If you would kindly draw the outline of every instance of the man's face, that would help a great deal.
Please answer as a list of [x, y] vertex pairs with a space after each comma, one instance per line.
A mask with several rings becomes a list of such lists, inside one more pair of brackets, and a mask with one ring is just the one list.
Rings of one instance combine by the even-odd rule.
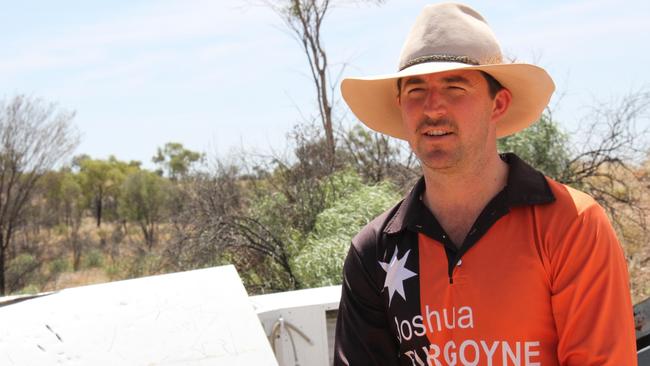
[[479, 72], [474, 70], [456, 70], [447, 72], [407, 77], [401, 80], [401, 89], [398, 97], [403, 123], [410, 146], [425, 168], [439, 171], [460, 168], [485, 161], [486, 154], [496, 154], [496, 122], [508, 107], [510, 100], [510, 92], [504, 89], [493, 99], [489, 94], [487, 82]]

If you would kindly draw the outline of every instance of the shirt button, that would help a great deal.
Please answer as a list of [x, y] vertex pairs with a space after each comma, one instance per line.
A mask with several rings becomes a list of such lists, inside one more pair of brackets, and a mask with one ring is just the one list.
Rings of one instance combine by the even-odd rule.
[[462, 259], [459, 259], [457, 263], [458, 266], [461, 266], [462, 262]]

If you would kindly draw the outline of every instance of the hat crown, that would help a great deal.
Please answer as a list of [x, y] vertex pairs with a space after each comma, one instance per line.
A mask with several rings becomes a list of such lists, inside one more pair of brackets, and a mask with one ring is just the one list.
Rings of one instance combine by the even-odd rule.
[[494, 34], [484, 18], [469, 6], [455, 3], [445, 3], [426, 6], [417, 18], [403, 46], [399, 60], [399, 71], [422, 62], [438, 61], [457, 62], [485, 65], [502, 63], [502, 55], [500, 46]]
[[341, 84], [342, 96], [353, 112], [366, 126], [381, 133], [401, 139], [408, 139], [408, 134], [405, 129], [401, 107], [396, 101], [395, 96], [399, 93], [397, 80], [402, 78], [462, 70], [475, 70], [485, 72], [497, 80], [512, 96], [510, 105], [498, 121], [496, 127], [496, 137], [503, 137], [524, 129], [539, 119], [550, 99], [555, 87], [552, 79], [543, 68], [525, 63], [503, 62], [501, 49], [492, 31], [483, 17], [474, 10], [466, 5], [450, 3], [426, 6], [416, 20], [403, 46], [399, 61], [399, 71], [394, 73], [367, 77], [355, 77], [345, 78]]

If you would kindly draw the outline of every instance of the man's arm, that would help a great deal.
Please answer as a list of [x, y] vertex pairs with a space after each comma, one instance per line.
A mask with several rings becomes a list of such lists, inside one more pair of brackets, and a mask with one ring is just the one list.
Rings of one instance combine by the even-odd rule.
[[562, 366], [617, 365], [637, 365], [633, 316], [626, 263], [620, 245], [603, 209], [595, 203], [584, 210], [570, 226], [551, 255], [552, 279], [552, 305], [559, 339], [558, 346], [558, 358]]
[[349, 250], [343, 269], [342, 295], [337, 319], [334, 362], [334, 366], [345, 365], [361, 366], [366, 365], [398, 365], [398, 352], [396, 340], [390, 331], [387, 322], [387, 318], [380, 294], [380, 289], [371, 275], [365, 267], [353, 244]]

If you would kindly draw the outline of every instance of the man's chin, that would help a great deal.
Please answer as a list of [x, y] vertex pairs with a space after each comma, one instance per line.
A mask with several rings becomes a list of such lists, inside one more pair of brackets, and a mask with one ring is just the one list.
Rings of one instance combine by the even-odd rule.
[[419, 158], [421, 165], [425, 168], [430, 170], [437, 171], [441, 172], [451, 170], [457, 167], [459, 162], [455, 157], [448, 154], [428, 154], [427, 156]]

